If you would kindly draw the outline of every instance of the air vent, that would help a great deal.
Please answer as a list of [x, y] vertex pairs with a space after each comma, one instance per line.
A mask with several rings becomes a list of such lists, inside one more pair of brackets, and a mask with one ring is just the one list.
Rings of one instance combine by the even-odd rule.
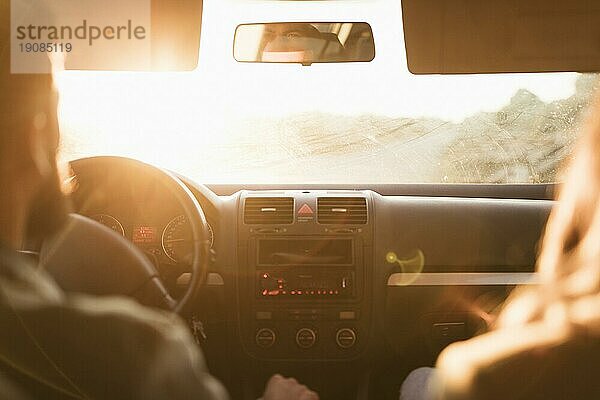
[[362, 197], [323, 197], [318, 199], [317, 204], [317, 214], [318, 222], [322, 224], [367, 224], [367, 208], [366, 199]]
[[250, 197], [245, 199], [244, 216], [244, 222], [247, 224], [290, 224], [293, 222], [294, 208], [294, 199], [289, 197]]

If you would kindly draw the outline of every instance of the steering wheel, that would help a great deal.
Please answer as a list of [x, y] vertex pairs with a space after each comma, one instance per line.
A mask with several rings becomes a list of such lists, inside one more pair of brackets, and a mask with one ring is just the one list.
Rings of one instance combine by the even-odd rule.
[[93, 220], [78, 214], [71, 214], [63, 229], [43, 243], [40, 253], [40, 264], [55, 280], [62, 289], [68, 292], [77, 292], [98, 295], [123, 295], [136, 298], [140, 302], [146, 305], [165, 308], [181, 314], [195, 297], [198, 288], [205, 282], [208, 268], [210, 246], [207, 222], [203, 211], [196, 198], [180, 179], [169, 172], [133, 159], [118, 157], [101, 156], [75, 160], [71, 164], [76, 180], [91, 175], [120, 180], [124, 172], [134, 178], [154, 180], [157, 188], [163, 188], [172, 195], [189, 223], [192, 241], [191, 274], [188, 285], [182, 295], [175, 301], [162, 282], [154, 265], [146, 255], [134, 244], [112, 230]]

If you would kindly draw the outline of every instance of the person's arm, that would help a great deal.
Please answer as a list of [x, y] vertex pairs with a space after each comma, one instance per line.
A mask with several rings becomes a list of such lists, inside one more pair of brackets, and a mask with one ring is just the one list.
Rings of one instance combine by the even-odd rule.
[[[600, 383], [594, 376], [600, 364], [600, 345], [599, 334], [600, 326], [598, 318], [579, 320], [573, 312], [567, 316], [548, 319], [519, 326], [505, 327], [466, 341], [453, 344], [443, 351], [438, 359], [435, 379], [431, 386], [435, 399], [452, 400], [525, 399], [529, 400], [540, 399], [597, 398], [600, 393]], [[597, 309], [597, 304], [592, 307], [586, 305], [586, 309]]]
[[[93, 393], [98, 395], [98, 390], [108, 389], [111, 393], [117, 393], [121, 390], [139, 399], [191, 399], [214, 400], [228, 399], [228, 395], [222, 384], [209, 373], [202, 353], [183, 322], [176, 316], [151, 310], [122, 299], [100, 299], [87, 297], [76, 299], [73, 309], [82, 314], [82, 323], [95, 333], [86, 334], [78, 330], [74, 335], [91, 338], [90, 343], [96, 341], [97, 345], [91, 344], [89, 348], [100, 358], [99, 368], [100, 374], [105, 373], [110, 382], [115, 382], [113, 387], [101, 388], [95, 387]], [[285, 378], [280, 375], [274, 375], [266, 384], [263, 400], [318, 400], [318, 395], [292, 378]], [[106, 393], [101, 393], [99, 397], [106, 398]], [[115, 368], [110, 367], [111, 362]]]
[[497, 398], [501, 394], [503, 399], [518, 399], [524, 385], [531, 383], [531, 377], [536, 371], [538, 359], [532, 356], [537, 351], [549, 348], [558, 343], [564, 338], [564, 333], [549, 330], [539, 325], [494, 331], [466, 341], [453, 344], [446, 348], [439, 357], [437, 363], [437, 372], [435, 384], [430, 387], [436, 392], [434, 398], [447, 400], [454, 399], [479, 399], [483, 400]]
[[[65, 391], [84, 398], [96, 399], [107, 398], [148, 399], [199, 399], [214, 400], [227, 399], [227, 394], [220, 382], [210, 375], [201, 352], [182, 320], [173, 314], [150, 309], [128, 299], [113, 297], [94, 297], [82, 295], [64, 295], [42, 271], [35, 271], [25, 265], [14, 270], [15, 276], [11, 278], [17, 285], [10, 284], [6, 279], [0, 278], [5, 306], [0, 321], [4, 327], [0, 335], [7, 339], [0, 342], [0, 353], [20, 371], [36, 382], [36, 390]], [[317, 395], [293, 379], [275, 375], [268, 382], [264, 396], [264, 400], [294, 399], [318, 400]]]
[[16, 320], [14, 337], [20, 332], [23, 344], [12, 344], [22, 349], [11, 353], [18, 364], [29, 368], [34, 367], [35, 376], [42, 378], [50, 377], [62, 387], [83, 397], [92, 399], [115, 398], [140, 399], [194, 399], [219, 400], [229, 398], [224, 388], [208, 371], [201, 352], [185, 325], [179, 317], [147, 308], [125, 298], [100, 298], [84, 296], [65, 296], [62, 300], [15, 309]]

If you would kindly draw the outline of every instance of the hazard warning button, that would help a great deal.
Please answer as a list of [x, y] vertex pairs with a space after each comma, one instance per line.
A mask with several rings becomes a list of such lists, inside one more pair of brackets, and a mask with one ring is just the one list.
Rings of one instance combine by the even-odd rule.
[[306, 216], [313, 215], [314, 213], [314, 212], [310, 206], [308, 204], [304, 203], [299, 209], [297, 213], [300, 216]]

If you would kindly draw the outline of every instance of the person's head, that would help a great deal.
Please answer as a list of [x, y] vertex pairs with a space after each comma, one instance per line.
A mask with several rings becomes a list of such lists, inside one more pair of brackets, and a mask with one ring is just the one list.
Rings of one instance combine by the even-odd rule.
[[10, 17], [9, 2], [0, 2], [0, 189], [0, 240], [17, 247], [25, 233], [42, 234], [54, 230], [60, 222], [65, 210], [60, 186], [56, 156], [59, 140], [57, 113], [57, 104], [58, 98], [51, 74], [11, 74], [10, 57]]
[[263, 37], [261, 47], [261, 61], [266, 62], [309, 62], [313, 61], [315, 54], [318, 54], [318, 49], [323, 46], [324, 41], [318, 29], [308, 23], [291, 23], [287, 24], [274, 24], [268, 28]]

